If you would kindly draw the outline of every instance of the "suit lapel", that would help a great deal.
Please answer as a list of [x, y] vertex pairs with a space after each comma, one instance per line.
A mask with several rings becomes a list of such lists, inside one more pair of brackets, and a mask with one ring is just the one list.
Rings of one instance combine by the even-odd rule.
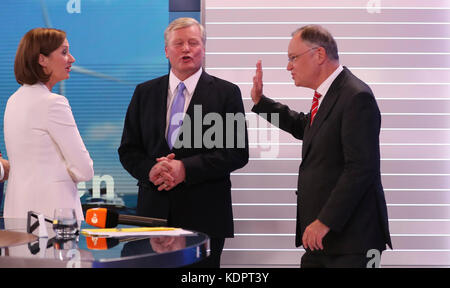
[[[159, 105], [157, 106], [161, 105], [161, 109], [157, 109], [159, 115], [158, 116], [161, 125], [159, 125], [160, 132], [159, 130], [160, 135], [163, 135], [167, 149], [169, 149], [169, 145], [168, 145], [165, 133], [167, 124], [167, 103], [169, 79], [169, 75], [165, 75], [167, 76], [163, 77], [158, 88], [157, 94], [160, 98], [158, 101]], [[149, 107], [151, 108], [147, 111], [155, 111], [155, 107]]]
[[[311, 147], [312, 140], [321, 126], [328, 116], [334, 106], [336, 102], [339, 97], [339, 92], [347, 74], [345, 66], [344, 69], [333, 82], [325, 96], [322, 102], [311, 126], [307, 125], [307, 128], [305, 129], [303, 145], [302, 154], [302, 162], [306, 157]], [[310, 114], [308, 118], [308, 124], [309, 120]]]
[[212, 81], [212, 77], [210, 75], [203, 71], [196, 86], [195, 90], [187, 110], [186, 113], [188, 115], [193, 119], [194, 113], [194, 105], [201, 105], [207, 101], [208, 93], [208, 86], [211, 81]]

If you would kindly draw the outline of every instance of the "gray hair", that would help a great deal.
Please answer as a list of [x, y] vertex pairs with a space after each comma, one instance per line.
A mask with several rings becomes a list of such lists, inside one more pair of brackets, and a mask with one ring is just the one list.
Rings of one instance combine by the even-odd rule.
[[333, 37], [329, 31], [319, 25], [307, 25], [295, 30], [292, 34], [293, 37], [301, 33], [300, 36], [301, 40], [313, 45], [323, 47], [325, 50], [327, 55], [330, 60], [339, 60], [338, 51], [337, 45]]
[[179, 29], [189, 27], [195, 25], [199, 28], [200, 31], [203, 44], [204, 46], [206, 43], [206, 32], [203, 26], [196, 19], [187, 17], [182, 17], [184, 18], [178, 18], [172, 21], [165, 30], [164, 34], [165, 46], [168, 46], [169, 37], [171, 32]]

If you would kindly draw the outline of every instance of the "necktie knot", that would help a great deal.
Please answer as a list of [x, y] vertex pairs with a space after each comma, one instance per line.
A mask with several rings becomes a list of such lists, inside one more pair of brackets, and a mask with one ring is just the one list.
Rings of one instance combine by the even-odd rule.
[[177, 97], [180, 93], [183, 94], [185, 93], [183, 93], [185, 89], [186, 88], [184, 83], [182, 82], [180, 82], [178, 86], [177, 95]]
[[319, 97], [323, 96], [320, 94], [316, 91], [315, 90], [314, 97], [315, 98], [317, 98], [317, 100], [321, 98]]
[[311, 112], [310, 122], [310, 126], [312, 125], [314, 118], [318, 110], [319, 104], [319, 100], [322, 95], [315, 91], [312, 103]]

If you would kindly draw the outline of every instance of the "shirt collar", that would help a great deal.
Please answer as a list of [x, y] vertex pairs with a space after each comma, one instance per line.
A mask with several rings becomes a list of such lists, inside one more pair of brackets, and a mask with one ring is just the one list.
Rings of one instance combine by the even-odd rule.
[[[343, 66], [341, 65], [339, 65], [337, 69], [318, 87], [316, 91], [323, 96], [325, 96], [333, 82], [337, 77], [343, 70]], [[323, 99], [323, 97], [320, 98]]]
[[176, 95], [176, 91], [178, 86], [180, 82], [183, 82], [189, 95], [191, 95], [194, 93], [195, 89], [203, 70], [200, 68], [199, 70], [189, 77], [183, 81], [179, 80], [172, 71], [173, 70], [170, 70], [169, 77], [169, 88], [172, 93], [172, 95]]

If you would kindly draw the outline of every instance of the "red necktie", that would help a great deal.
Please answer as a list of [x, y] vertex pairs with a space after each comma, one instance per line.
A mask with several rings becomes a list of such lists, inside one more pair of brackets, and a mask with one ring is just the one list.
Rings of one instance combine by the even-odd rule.
[[319, 102], [319, 98], [323, 95], [319, 94], [316, 90], [315, 92], [312, 103], [311, 111], [310, 126], [312, 125], [314, 118], [318, 110]]

